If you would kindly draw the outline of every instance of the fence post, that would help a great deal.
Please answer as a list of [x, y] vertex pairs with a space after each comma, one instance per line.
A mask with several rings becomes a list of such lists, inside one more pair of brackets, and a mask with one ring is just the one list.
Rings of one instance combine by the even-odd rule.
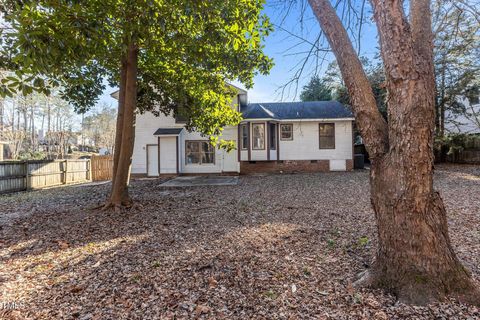
[[31, 184], [29, 172], [29, 162], [26, 160], [24, 163], [25, 181], [25, 190], [27, 190], [27, 191], [31, 189]]
[[86, 166], [86, 176], [87, 180], [91, 181], [91, 161], [92, 161], [91, 159], [87, 159]]
[[68, 166], [68, 160], [66, 160], [62, 163], [64, 163], [64, 169], [63, 171], [64, 175], [64, 179], [63, 184], [67, 184], [67, 180]]
[[91, 168], [90, 166], [91, 172], [91, 177], [92, 181], [95, 181], [96, 179], [97, 171], [96, 173], [97, 160], [95, 156], [93, 154], [90, 160], [91, 160]]

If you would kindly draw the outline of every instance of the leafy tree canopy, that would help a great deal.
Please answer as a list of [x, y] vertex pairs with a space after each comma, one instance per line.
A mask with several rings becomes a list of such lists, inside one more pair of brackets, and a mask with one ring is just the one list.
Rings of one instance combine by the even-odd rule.
[[[302, 101], [329, 100], [335, 100], [347, 105], [350, 105], [350, 98], [342, 78], [337, 62], [335, 61], [330, 63], [323, 77], [316, 75], [312, 77], [307, 85], [303, 87], [300, 97]], [[386, 94], [386, 90], [383, 85], [385, 78], [383, 67], [381, 63], [375, 63], [366, 58], [362, 57], [361, 61], [365, 70], [373, 91], [377, 104], [377, 106], [384, 118], [387, 119]]]
[[325, 78], [321, 78], [317, 75], [314, 75], [310, 80], [308, 84], [304, 86], [299, 98], [303, 101], [325, 101], [332, 100], [332, 92], [331, 88], [327, 82]]
[[118, 85], [121, 59], [126, 49], [125, 43], [134, 40], [139, 48], [138, 108], [140, 112], [148, 111], [168, 113], [180, 109], [188, 119], [187, 126], [210, 136], [220, 135], [224, 126], [238, 123], [241, 115], [230, 107], [233, 89], [224, 83], [237, 79], [248, 88], [252, 86], [255, 73], [267, 74], [273, 63], [263, 52], [262, 40], [272, 29], [269, 19], [261, 13], [264, 1], [236, 0], [229, 1], [219, 0], [202, 1], [192, 0], [181, 1], [171, 0], [93, 0], [85, 1], [63, 0], [28, 0], [22, 1], [6, 0], [0, 8], [4, 14], [8, 28], [3, 28], [0, 37], [0, 68], [15, 70], [15, 75], [3, 80], [0, 86], [0, 93], [4, 96], [20, 90], [27, 94], [33, 90], [48, 92], [50, 87], [61, 86], [65, 98], [76, 107], [77, 111], [84, 112], [95, 104], [107, 81], [112, 85]]

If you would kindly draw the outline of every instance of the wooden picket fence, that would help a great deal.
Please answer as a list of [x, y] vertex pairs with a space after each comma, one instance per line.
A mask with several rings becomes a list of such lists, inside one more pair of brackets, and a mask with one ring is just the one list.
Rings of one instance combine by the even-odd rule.
[[113, 155], [105, 155], [103, 156], [92, 156], [91, 160], [91, 164], [92, 180], [94, 181], [98, 181], [111, 180], [113, 173]]
[[0, 161], [0, 194], [37, 189], [62, 185], [82, 183], [97, 181], [107, 180], [111, 179], [112, 174], [113, 160], [112, 156], [95, 156], [90, 159], [69, 160], [11, 161]]

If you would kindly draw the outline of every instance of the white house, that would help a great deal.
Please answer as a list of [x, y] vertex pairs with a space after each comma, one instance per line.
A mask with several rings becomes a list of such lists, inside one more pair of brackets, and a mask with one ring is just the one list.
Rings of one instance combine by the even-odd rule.
[[221, 138], [235, 142], [237, 150], [229, 152], [211, 145], [208, 138], [197, 132], [189, 132], [184, 128], [184, 124], [173, 116], [160, 115], [158, 118], [151, 113], [138, 114], [136, 120], [134, 149], [132, 163], [132, 174], [137, 175], [156, 176], [167, 174], [239, 173], [244, 174], [259, 172], [288, 172], [347, 171], [353, 169], [353, 115], [348, 108], [335, 101], [276, 103], [257, 103], [247, 104], [247, 92], [239, 89], [239, 93], [234, 99], [233, 104], [243, 115], [243, 120], [238, 126], [226, 127]]
[[479, 134], [480, 134], [480, 100], [478, 96], [474, 99], [471, 100], [464, 96], [460, 96], [456, 98], [458, 104], [463, 107], [462, 112], [452, 112], [451, 110], [447, 110], [445, 116], [445, 130], [449, 133]]

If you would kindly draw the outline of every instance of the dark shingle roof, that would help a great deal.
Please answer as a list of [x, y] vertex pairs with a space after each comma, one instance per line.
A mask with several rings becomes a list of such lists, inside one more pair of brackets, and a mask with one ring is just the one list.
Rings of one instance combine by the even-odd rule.
[[344, 105], [336, 101], [310, 101], [308, 102], [291, 102], [269, 103], [250, 103], [242, 110], [243, 118], [247, 120], [250, 119], [272, 119], [279, 120], [324, 119], [349, 118], [353, 118], [353, 115], [350, 109]]
[[184, 129], [182, 128], [160, 128], [155, 131], [154, 135], [176, 135], [180, 134], [180, 132]]

